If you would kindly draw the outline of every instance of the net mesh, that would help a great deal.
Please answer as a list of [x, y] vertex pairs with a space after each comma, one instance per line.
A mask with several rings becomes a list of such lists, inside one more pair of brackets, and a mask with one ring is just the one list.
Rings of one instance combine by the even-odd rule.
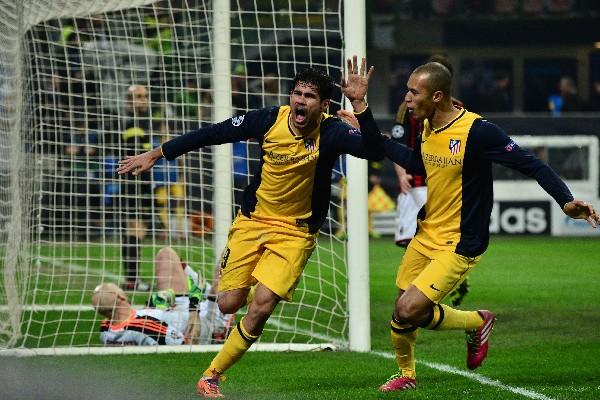
[[[123, 156], [150, 148], [175, 135], [213, 122], [212, 2], [197, 0], [145, 1], [30, 0], [17, 3], [1, 0], [0, 19], [0, 238], [3, 263], [0, 290], [0, 347], [44, 348], [100, 346], [98, 328], [100, 319], [91, 308], [91, 292], [100, 282], [124, 283], [128, 278], [125, 265], [136, 266], [138, 274], [129, 276], [151, 284], [155, 281], [153, 257], [165, 244], [174, 248], [192, 267], [209, 277], [213, 274], [215, 255], [222, 250], [213, 248], [214, 176], [213, 154], [209, 147], [157, 166], [134, 184], [115, 173], [117, 161]], [[234, 115], [268, 105], [285, 104], [295, 72], [311, 64], [339, 79], [342, 63], [341, 4], [337, 1], [231, 1], [231, 82]], [[345, 230], [339, 218], [343, 195], [343, 170], [337, 167], [331, 211], [293, 301], [279, 306], [260, 340], [277, 343], [309, 343], [326, 340], [342, 345], [347, 342], [346, 269], [344, 242], [335, 237]], [[234, 211], [261, 155], [256, 142], [234, 144], [232, 162]], [[132, 303], [142, 308], [149, 293], [134, 290], [128, 293]], [[341, 93], [336, 93], [331, 112], [340, 107]]]

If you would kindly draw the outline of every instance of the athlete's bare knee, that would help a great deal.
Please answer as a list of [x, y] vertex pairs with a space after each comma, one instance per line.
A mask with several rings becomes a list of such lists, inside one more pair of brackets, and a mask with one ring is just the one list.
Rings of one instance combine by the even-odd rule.
[[243, 305], [243, 303], [241, 302], [229, 299], [219, 299], [217, 302], [220, 311], [224, 314], [233, 314], [237, 312]]
[[428, 298], [418, 289], [415, 286], [411, 285], [406, 291], [398, 296], [395, 306], [395, 317], [402, 323], [407, 323], [416, 326], [420, 324], [430, 316], [431, 310], [434, 303]]
[[217, 297], [217, 303], [220, 311], [225, 314], [232, 314], [236, 312], [245, 305], [246, 298], [247, 294], [247, 290], [245, 291], [240, 289], [240, 290], [233, 292], [228, 292], [220, 293]]
[[398, 322], [414, 325], [418, 324], [423, 317], [423, 313], [420, 307], [419, 308], [416, 304], [405, 301], [402, 301], [402, 299], [398, 299], [395, 309], [394, 314], [395, 318], [397, 318]]

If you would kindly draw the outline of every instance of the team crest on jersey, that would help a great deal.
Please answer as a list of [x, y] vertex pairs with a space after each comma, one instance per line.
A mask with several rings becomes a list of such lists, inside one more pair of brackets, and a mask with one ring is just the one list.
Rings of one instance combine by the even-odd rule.
[[233, 117], [231, 121], [233, 126], [237, 127], [241, 125], [243, 121], [245, 116], [243, 115], [239, 116]]
[[307, 151], [312, 152], [316, 149], [316, 141], [312, 138], [308, 138], [304, 139], [304, 145]]
[[508, 152], [511, 152], [514, 148], [516, 145], [516, 143], [515, 142], [511, 140], [511, 142], [505, 146], [505, 150]]
[[456, 155], [460, 153], [461, 147], [461, 140], [457, 139], [450, 139], [449, 144], [449, 149], [452, 155]]

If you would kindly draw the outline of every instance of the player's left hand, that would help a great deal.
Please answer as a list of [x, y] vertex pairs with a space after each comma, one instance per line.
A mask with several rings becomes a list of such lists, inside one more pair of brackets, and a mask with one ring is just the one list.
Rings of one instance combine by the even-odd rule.
[[595, 229], [600, 223], [600, 216], [598, 213], [590, 203], [580, 200], [573, 200], [567, 203], [563, 206], [563, 210], [566, 214], [572, 218], [577, 219], [584, 219]]
[[[342, 92], [352, 103], [357, 102], [364, 102], [368, 89], [368, 83], [374, 71], [374, 67], [372, 66], [366, 71], [366, 58], [363, 57], [359, 71], [358, 58], [355, 54], [352, 59], [347, 59], [347, 78], [342, 77], [340, 83]], [[361, 110], [354, 110], [360, 112]]]
[[337, 116], [343, 121], [354, 128], [361, 130], [360, 129], [360, 125], [356, 117], [352, 111], [346, 110], [341, 109], [336, 112]]

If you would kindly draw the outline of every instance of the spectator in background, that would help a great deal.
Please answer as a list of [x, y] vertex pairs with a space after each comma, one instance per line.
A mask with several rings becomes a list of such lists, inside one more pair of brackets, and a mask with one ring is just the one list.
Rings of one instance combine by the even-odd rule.
[[597, 80], [593, 82], [590, 95], [590, 99], [589, 110], [592, 111], [600, 111], [600, 80]]
[[[346, 160], [345, 156], [342, 156], [337, 159], [332, 170], [331, 181], [332, 181], [331, 192], [331, 196], [338, 199], [336, 203], [336, 216], [338, 225], [334, 234], [339, 240], [346, 240], [346, 217], [345, 212], [347, 193], [346, 166]], [[356, 118], [345, 117], [344, 115], [340, 115], [340, 118], [345, 122], [359, 130], [358, 121], [355, 122]]]
[[282, 96], [280, 90], [280, 85], [278, 76], [274, 73], [266, 73], [262, 80], [255, 80], [251, 86], [251, 91], [255, 93], [256, 96], [260, 98], [260, 107], [266, 107], [275, 104], [284, 104], [287, 100], [286, 96]]
[[175, 71], [179, 70], [178, 64], [179, 60], [174, 54], [174, 40], [175, 36], [174, 27], [174, 21], [172, 19], [172, 14], [166, 12], [144, 17], [145, 29], [145, 34], [140, 38], [145, 46], [153, 51], [158, 56], [158, 64], [151, 74], [151, 81], [159, 86], [170, 87], [180, 87], [184, 84], [177, 79], [177, 74], [165, 73], [163, 71]]
[[198, 115], [198, 90], [196, 78], [191, 78], [187, 80], [184, 88], [175, 94], [175, 107], [176, 115], [186, 120], [190, 120], [197, 119]]
[[[151, 287], [139, 278], [139, 259], [141, 251], [141, 241], [146, 237], [149, 226], [153, 219], [150, 212], [152, 191], [150, 171], [146, 171], [138, 177], [130, 176], [123, 176], [120, 194], [122, 210], [125, 216], [125, 231], [122, 243], [122, 255], [124, 266], [125, 278], [123, 289], [130, 290], [148, 291]], [[133, 155], [152, 148], [150, 103], [148, 90], [142, 85], [131, 85], [128, 89], [128, 97], [127, 116], [121, 136], [122, 147], [126, 150], [124, 155]]]
[[481, 108], [489, 112], [511, 112], [513, 108], [511, 90], [511, 76], [505, 71], [497, 71], [494, 76], [494, 80], [489, 92], [484, 95], [484, 106]]
[[166, 13], [159, 16], [147, 16], [143, 19], [146, 25], [147, 31], [144, 37], [145, 45], [153, 50], [158, 54], [166, 56], [170, 56], [173, 52], [174, 43], [173, 42], [174, 39], [173, 24], [169, 15]]
[[[393, 210], [393, 206], [391, 207], [389, 197], [382, 187], [382, 179], [383, 161], [373, 161], [369, 160], [368, 165], [368, 196], [367, 200], [368, 208], [368, 230], [370, 238], [377, 239], [381, 237], [381, 234], [374, 229], [373, 220], [373, 214], [375, 213], [389, 211]], [[345, 194], [344, 199], [347, 197]]]
[[[185, 216], [185, 193], [183, 163], [181, 159], [178, 159], [169, 161], [163, 158], [157, 161], [152, 171], [154, 188], [155, 202], [158, 208], [159, 217], [164, 231], [164, 236], [169, 237], [174, 236], [179, 239], [184, 239], [187, 232], [187, 224]], [[168, 124], [164, 119], [157, 123], [157, 127], [156, 131], [157, 135], [153, 136], [153, 147], [161, 146], [165, 142], [170, 139]]]
[[[232, 142], [233, 164], [234, 206], [236, 209], [243, 203], [244, 190], [250, 182], [250, 171], [255, 171], [260, 157], [260, 151], [259, 146], [253, 145], [248, 141]], [[233, 115], [243, 115], [247, 112], [257, 108], [261, 105], [261, 100], [255, 93], [248, 89], [248, 84], [245, 65], [239, 63], [234, 66], [231, 77]]]
[[563, 76], [559, 82], [559, 91], [562, 98], [562, 112], [574, 112], [581, 111], [585, 108], [584, 103], [579, 96], [577, 91], [577, 87], [573, 78], [567, 76]]
[[[68, 107], [69, 111], [74, 113], [75, 118], [84, 118], [84, 114], [88, 121], [87, 125], [89, 128], [96, 129], [97, 125], [96, 117], [98, 113], [97, 110], [98, 88], [96, 84], [96, 79], [91, 68], [84, 68], [81, 56], [83, 39], [89, 37], [84, 33], [82, 33], [78, 27], [77, 19], [63, 24], [60, 32], [58, 57], [56, 70], [57, 74], [53, 79], [58, 79], [59, 97], [59, 101], [64, 105]], [[79, 25], [84, 25], [80, 20]]]
[[203, 90], [200, 94], [200, 100], [198, 106], [197, 114], [199, 121], [204, 123], [207, 122], [212, 122], [213, 118], [213, 103], [212, 94], [210, 90]]
[[63, 134], [64, 154], [65, 158], [63, 164], [65, 178], [62, 182], [62, 194], [66, 200], [64, 220], [71, 232], [79, 231], [89, 233], [91, 227], [99, 228], [98, 210], [100, 203], [100, 190], [99, 175], [100, 165], [98, 153], [98, 133], [88, 129], [84, 119], [71, 118], [73, 127]]
[[240, 63], [235, 65], [231, 75], [232, 103], [234, 115], [240, 115], [244, 114], [248, 111], [256, 109], [260, 106], [260, 101], [255, 94], [248, 90], [248, 79], [246, 73], [246, 69], [244, 65]]
[[576, 85], [573, 79], [569, 76], [564, 76], [560, 78], [558, 86], [559, 94], [550, 96], [549, 99], [548, 106], [553, 116], [560, 116], [562, 112], [574, 112], [583, 111], [585, 107], [584, 103], [578, 95]]

